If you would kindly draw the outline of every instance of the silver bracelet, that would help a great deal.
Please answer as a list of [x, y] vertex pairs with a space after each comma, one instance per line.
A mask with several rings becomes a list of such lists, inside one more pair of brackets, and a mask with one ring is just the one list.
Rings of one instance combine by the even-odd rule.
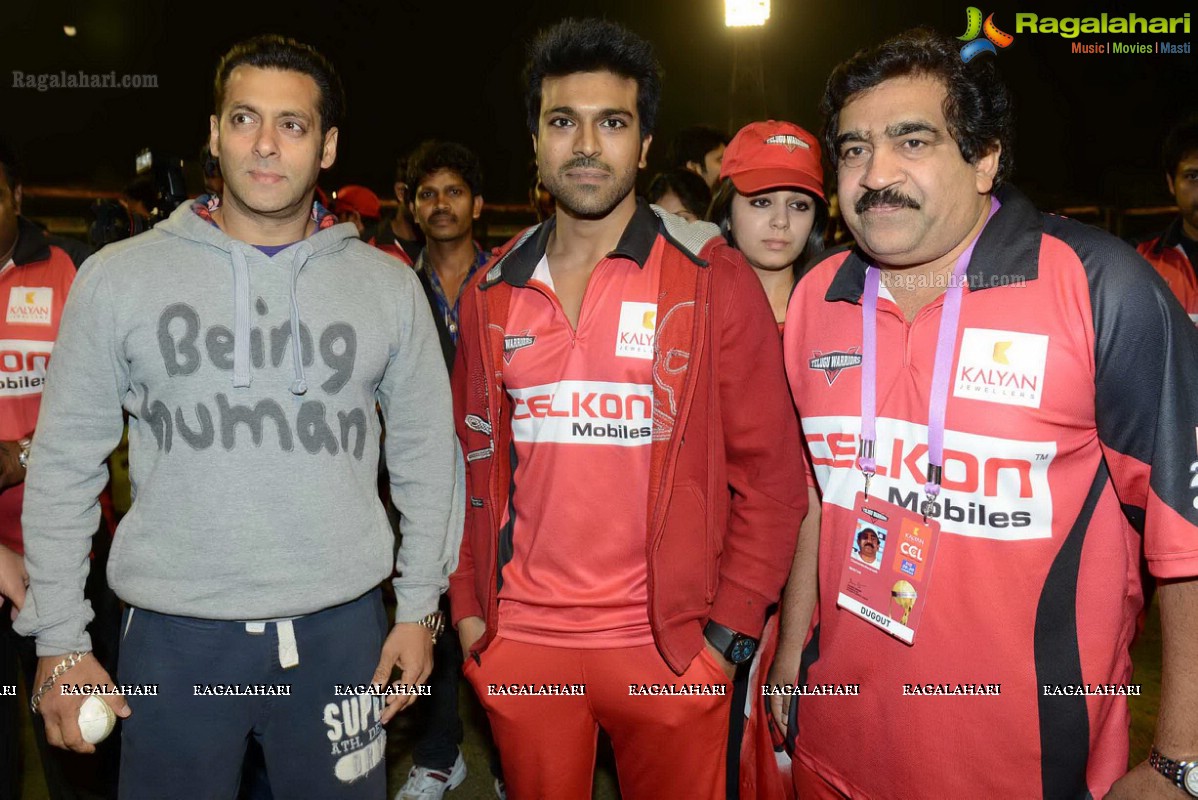
[[38, 688], [31, 699], [30, 706], [32, 712], [37, 715], [41, 701], [47, 692], [52, 688], [54, 684], [63, 674], [76, 665], [88, 654], [82, 651], [75, 651], [70, 654], [54, 667], [50, 675]]

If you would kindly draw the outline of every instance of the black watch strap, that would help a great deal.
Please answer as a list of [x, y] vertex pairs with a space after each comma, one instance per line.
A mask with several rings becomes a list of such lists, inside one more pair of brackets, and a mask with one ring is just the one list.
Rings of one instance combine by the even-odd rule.
[[714, 621], [709, 621], [704, 629], [704, 637], [729, 661], [736, 664], [743, 663], [751, 658], [756, 649], [757, 640], [739, 633]]

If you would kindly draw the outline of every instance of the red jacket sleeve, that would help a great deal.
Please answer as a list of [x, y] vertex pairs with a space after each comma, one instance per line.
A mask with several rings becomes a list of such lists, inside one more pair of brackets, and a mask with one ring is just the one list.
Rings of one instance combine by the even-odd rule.
[[784, 371], [780, 337], [763, 289], [739, 252], [721, 243], [709, 255], [713, 277], [713, 347], [731, 505], [720, 564], [720, 578], [710, 618], [746, 635], [758, 636], [763, 626], [765, 609], [777, 601], [788, 576], [800, 526], [808, 505], [800, 434]]

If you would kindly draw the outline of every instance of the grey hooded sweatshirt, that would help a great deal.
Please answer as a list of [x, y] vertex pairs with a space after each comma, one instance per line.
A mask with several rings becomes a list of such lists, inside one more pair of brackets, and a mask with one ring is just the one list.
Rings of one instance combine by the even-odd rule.
[[437, 335], [421, 285], [410, 269], [359, 240], [352, 224], [329, 226], [271, 256], [229, 237], [186, 203], [150, 232], [106, 248], [86, 262], [72, 287], [54, 347], [28, 473], [22, 520], [30, 587], [16, 630], [36, 637], [39, 656], [91, 649], [85, 628], [93, 614], [83, 594], [91, 539], [101, 519], [97, 498], [108, 479], [105, 461], [123, 434], [122, 408], [129, 416], [129, 457], [134, 503], [115, 534], [108, 567], [109, 583], [122, 600], [161, 613], [224, 620], [276, 619], [312, 613], [357, 598], [391, 574], [394, 540], [377, 488], [382, 412], [392, 499], [400, 513], [403, 541], [396, 560], [397, 621], [414, 621], [434, 611], [457, 559], [464, 501], [460, 452], [452, 428], [450, 391]]

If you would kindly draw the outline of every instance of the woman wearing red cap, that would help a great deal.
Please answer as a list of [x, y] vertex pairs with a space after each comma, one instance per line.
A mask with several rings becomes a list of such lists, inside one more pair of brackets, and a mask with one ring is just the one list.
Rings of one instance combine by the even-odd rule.
[[[789, 299], [803, 265], [823, 250], [823, 238], [829, 215], [824, 189], [820, 147], [814, 135], [791, 123], [771, 120], [751, 123], [740, 130], [726, 148], [717, 189], [708, 217], [744, 256], [762, 283], [781, 332]], [[780, 748], [782, 732], [774, 725], [763, 688], [771, 683], [793, 684], [798, 672], [774, 661], [779, 632], [776, 614], [767, 621], [757, 656], [747, 676], [740, 676], [736, 690], [730, 736], [733, 758], [739, 757], [739, 796], [792, 799], [790, 758]], [[818, 540], [820, 502], [813, 487], [809, 489], [809, 513], [803, 524], [800, 543]], [[741, 692], [747, 692], [752, 702], [745, 703]], [[746, 710], [748, 718], [736, 716]], [[810, 602], [814, 605], [814, 585]]]
[[781, 330], [789, 297], [804, 263], [823, 249], [823, 238], [828, 220], [828, 207], [824, 193], [820, 146], [813, 134], [792, 123], [771, 120], [751, 123], [738, 132], [726, 148], [718, 186], [708, 217], [719, 226], [725, 238], [742, 252], [762, 283]]

